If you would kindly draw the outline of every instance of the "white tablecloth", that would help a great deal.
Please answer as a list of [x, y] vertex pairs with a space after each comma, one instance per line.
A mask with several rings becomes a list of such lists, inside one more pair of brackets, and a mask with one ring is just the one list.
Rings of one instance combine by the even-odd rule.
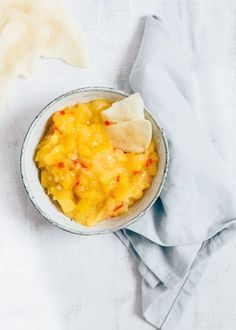
[[[93, 237], [80, 237], [61, 231], [45, 221], [33, 207], [27, 198], [21, 182], [19, 167], [19, 158], [22, 141], [30, 123], [43, 106], [57, 96], [67, 91], [80, 87], [97, 85], [110, 86], [129, 91], [127, 78], [137, 52], [142, 34], [145, 14], [159, 14], [172, 29], [176, 29], [176, 16], [186, 15], [190, 23], [183, 26], [192, 43], [198, 93], [197, 103], [200, 117], [210, 132], [235, 174], [236, 154], [236, 115], [235, 111], [236, 99], [235, 87], [236, 82], [236, 3], [232, 0], [210, 0], [206, 1], [182, 0], [66, 0], [66, 4], [72, 10], [86, 34], [90, 53], [90, 70], [81, 70], [66, 65], [59, 61], [42, 59], [35, 77], [24, 79], [18, 79], [9, 97], [6, 109], [1, 113], [0, 128], [0, 218], [1, 222], [0, 239], [0, 329], [9, 330], [117, 330], [129, 329], [144, 330], [153, 329], [141, 317], [140, 280], [137, 270], [137, 264], [117, 238], [113, 235]], [[178, 329], [183, 330], [187, 329], [202, 330], [217, 329], [234, 330], [236, 326], [235, 304], [236, 296], [236, 265], [235, 261], [236, 241], [226, 246], [213, 258], [196, 291]], [[216, 52], [204, 54], [202, 50], [202, 36], [206, 36], [206, 41], [209, 33], [212, 36]], [[210, 25], [212, 16], [217, 16], [217, 24]], [[205, 83], [210, 74], [212, 78], [212, 84]], [[202, 17], [210, 17], [204, 21]], [[216, 94], [217, 102], [213, 102]]]

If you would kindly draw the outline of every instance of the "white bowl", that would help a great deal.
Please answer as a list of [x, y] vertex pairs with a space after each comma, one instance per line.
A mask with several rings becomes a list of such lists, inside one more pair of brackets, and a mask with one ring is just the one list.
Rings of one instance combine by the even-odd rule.
[[90, 88], [83, 88], [69, 92], [57, 98], [44, 108], [33, 121], [26, 135], [23, 145], [21, 155], [21, 174], [24, 185], [29, 197], [33, 204], [43, 217], [55, 225], [71, 233], [87, 235], [100, 234], [117, 231], [137, 221], [154, 203], [160, 194], [167, 172], [169, 156], [167, 142], [164, 133], [153, 116], [152, 116], [145, 107], [145, 117], [151, 122], [153, 131], [153, 137], [157, 143], [160, 159], [158, 167], [158, 173], [153, 179], [151, 187], [145, 191], [143, 197], [132, 206], [126, 214], [117, 217], [111, 220], [105, 220], [91, 228], [79, 224], [65, 216], [52, 202], [49, 197], [45, 192], [39, 181], [39, 173], [34, 160], [35, 151], [38, 144], [45, 131], [46, 123], [53, 113], [66, 106], [75, 104], [79, 102], [85, 102], [99, 98], [106, 98], [112, 101], [118, 101], [128, 96], [128, 94], [111, 88], [92, 87]]

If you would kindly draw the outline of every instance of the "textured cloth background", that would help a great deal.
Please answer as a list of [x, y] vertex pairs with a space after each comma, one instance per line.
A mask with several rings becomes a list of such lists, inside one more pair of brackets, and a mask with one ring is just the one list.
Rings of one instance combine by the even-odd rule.
[[[19, 157], [22, 140], [31, 121], [44, 105], [63, 92], [80, 87], [96, 85], [112, 86], [128, 91], [128, 77], [141, 40], [145, 15], [158, 14], [173, 32], [178, 33], [180, 28], [185, 31], [184, 37], [191, 44], [193, 73], [198, 94], [195, 100], [199, 118], [209, 131], [213, 142], [236, 175], [236, 112], [236, 3], [232, 0], [178, 0], [109, 0], [67, 0], [66, 3], [76, 16], [87, 36], [91, 57], [91, 65], [89, 71], [83, 71], [53, 60], [42, 60], [35, 77], [28, 79], [19, 79], [9, 98], [6, 109], [1, 113], [0, 128], [0, 216], [1, 223], [0, 238], [0, 328], [10, 330], [85, 330], [121, 330], [125, 329], [148, 330], [153, 328], [140, 318], [140, 279], [138, 275], [136, 262], [114, 235], [94, 237], [79, 237], [63, 232], [44, 221], [33, 208], [27, 198], [21, 183], [19, 171]], [[178, 329], [208, 330], [213, 329], [234, 330], [236, 326], [235, 306], [236, 292], [236, 266], [235, 262], [236, 242], [231, 242], [228, 246], [224, 247], [211, 262]]]

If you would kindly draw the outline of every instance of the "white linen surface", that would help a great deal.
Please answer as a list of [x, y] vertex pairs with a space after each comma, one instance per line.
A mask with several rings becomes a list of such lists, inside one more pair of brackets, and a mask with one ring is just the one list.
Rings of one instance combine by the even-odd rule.
[[[33, 78], [18, 80], [8, 100], [6, 109], [1, 113], [0, 130], [0, 217], [1, 221], [0, 242], [0, 329], [15, 330], [72, 330], [79, 329], [94, 330], [132, 329], [141, 330], [153, 328], [141, 319], [140, 300], [140, 282], [135, 261], [114, 235], [94, 237], [78, 237], [62, 231], [45, 222], [28, 201], [21, 182], [19, 171], [19, 154], [24, 135], [31, 121], [44, 105], [63, 92], [80, 87], [96, 85], [111, 86], [128, 91], [128, 77], [141, 40], [145, 15], [158, 14], [167, 23], [169, 28], [177, 34], [179, 28], [184, 29], [186, 38], [192, 45], [193, 72], [198, 94], [195, 107], [199, 118], [208, 131], [217, 149], [235, 174], [236, 120], [235, 110], [236, 96], [234, 89], [236, 84], [236, 2], [228, 0], [191, 1], [123, 0], [66, 0], [66, 4], [73, 11], [86, 34], [90, 50], [90, 70], [80, 70], [53, 60], [41, 60], [38, 71]], [[210, 264], [179, 328], [199, 330], [212, 329], [236, 329], [236, 320], [234, 310], [236, 295], [235, 277], [236, 273], [235, 257], [236, 251], [236, 242], [232, 243], [221, 250]]]

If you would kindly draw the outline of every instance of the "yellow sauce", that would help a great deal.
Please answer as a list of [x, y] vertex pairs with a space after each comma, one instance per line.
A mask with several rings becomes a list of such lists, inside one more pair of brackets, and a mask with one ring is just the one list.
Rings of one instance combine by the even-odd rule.
[[145, 152], [141, 154], [125, 153], [120, 149], [113, 149], [106, 131], [107, 121], [103, 122], [100, 112], [111, 106], [111, 101], [104, 99], [98, 99], [87, 103], [79, 103], [55, 113], [50, 120], [45, 134], [37, 148], [35, 160], [40, 172], [41, 183], [47, 193], [52, 199], [60, 207], [64, 214], [77, 222], [87, 226], [94, 226], [103, 219], [112, 218], [128, 211], [129, 207], [143, 196], [144, 190], [150, 187], [153, 176], [157, 173], [158, 156], [153, 140]]

